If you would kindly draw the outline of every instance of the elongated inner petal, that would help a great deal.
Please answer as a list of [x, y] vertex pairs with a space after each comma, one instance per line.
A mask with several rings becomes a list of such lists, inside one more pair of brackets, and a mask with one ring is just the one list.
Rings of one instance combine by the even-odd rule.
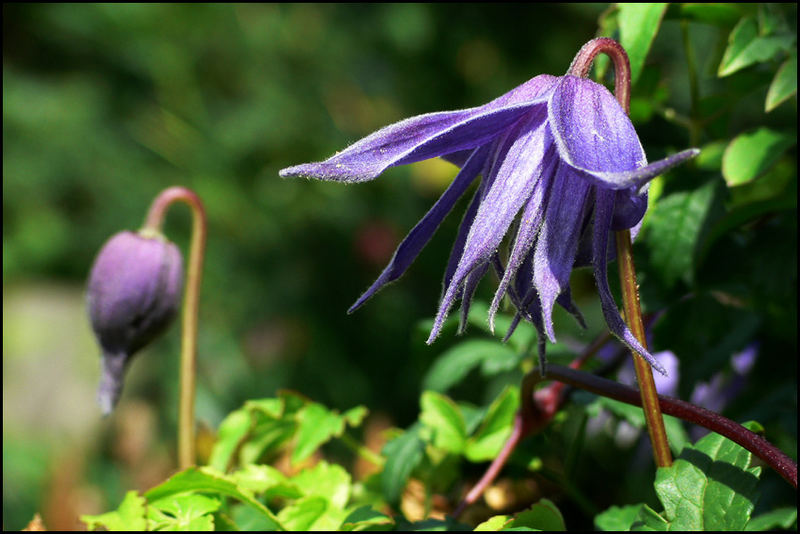
[[632, 350], [645, 358], [651, 366], [663, 375], [667, 374], [664, 368], [649, 351], [644, 348], [629, 329], [622, 319], [608, 285], [607, 274], [608, 245], [614, 202], [614, 192], [598, 190], [596, 195], [594, 229], [593, 252], [594, 274], [601, 301], [603, 314], [610, 331]]
[[540, 298], [544, 327], [550, 340], [555, 342], [552, 320], [552, 310], [557, 297], [566, 290], [576, 255], [584, 219], [590, 187], [589, 183], [568, 166], [559, 164], [547, 201], [547, 209], [537, 241], [534, 257], [534, 284], [539, 294]]
[[507, 142], [511, 144], [504, 158], [498, 160], [499, 166], [494, 180], [481, 203], [465, 243], [464, 251], [457, 268], [441, 302], [428, 343], [435, 339], [462, 283], [469, 273], [486, 261], [499, 245], [514, 218], [525, 201], [529, 198], [535, 183], [534, 177], [538, 178], [544, 157], [548, 150], [550, 142], [546, 134], [547, 128], [543, 120], [545, 115], [539, 110], [533, 110], [529, 116], [507, 132]]
[[400, 244], [396, 250], [390, 262], [378, 278], [347, 312], [353, 312], [385, 285], [399, 278], [409, 267], [432, 237], [438, 227], [484, 166], [489, 150], [488, 145], [474, 150], [472, 155], [447, 189], [430, 210], [417, 224]]

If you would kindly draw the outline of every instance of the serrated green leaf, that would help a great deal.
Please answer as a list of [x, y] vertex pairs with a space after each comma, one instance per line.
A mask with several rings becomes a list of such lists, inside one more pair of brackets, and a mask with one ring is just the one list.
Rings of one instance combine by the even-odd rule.
[[505, 361], [517, 359], [516, 353], [507, 346], [493, 340], [469, 340], [458, 344], [440, 355], [435, 361], [423, 380], [423, 389], [439, 392], [443, 392], [459, 382], [473, 369], [484, 361], [495, 358]]
[[322, 497], [328, 500], [332, 506], [338, 509], [344, 509], [350, 497], [351, 485], [351, 476], [344, 468], [336, 464], [330, 464], [324, 461], [320, 461], [312, 468], [304, 470], [291, 478], [291, 482], [302, 492], [306, 495], [314, 495]]
[[297, 425], [293, 419], [273, 419], [261, 413], [255, 414], [256, 422], [251, 430], [249, 438], [242, 443], [239, 450], [239, 462], [243, 465], [255, 463], [263, 456], [270, 453], [277, 453], [281, 448], [295, 433]]
[[364, 406], [357, 406], [344, 412], [342, 415], [343, 418], [348, 425], [352, 427], [358, 427], [369, 413], [368, 409]]
[[667, 196], [662, 196], [649, 214], [647, 222], [648, 233], [646, 242], [651, 251], [653, 269], [666, 287], [671, 287], [681, 278], [690, 284], [692, 280], [695, 254], [704, 224], [711, 208], [717, 185], [714, 181], [710, 181], [696, 189], [673, 193]]
[[768, 128], [761, 128], [753, 132], [739, 135], [731, 142], [725, 151], [722, 163], [722, 173], [729, 187], [738, 186], [749, 182], [760, 176], [776, 163], [785, 151], [796, 143], [796, 137], [791, 134], [787, 134], [775, 131]]
[[[720, 435], [713, 433], [701, 439], [695, 446], [687, 446], [671, 467], [658, 469], [655, 484], [656, 492], [665, 509], [662, 517], [668, 524], [669, 530], [742, 530], [747, 524], [753, 509], [756, 496], [755, 488], [761, 467], [748, 468], [751, 458], [750, 452]], [[640, 515], [639, 519], [647, 525], [646, 517]]]
[[792, 96], [796, 94], [797, 90], [797, 54], [795, 49], [777, 71], [775, 76], [769, 87], [765, 103], [765, 111], [770, 112]]
[[641, 73], [647, 55], [660, 26], [664, 14], [668, 5], [667, 3], [618, 3], [619, 14], [618, 19], [620, 34], [620, 43], [627, 52], [630, 60], [631, 72], [631, 84], [635, 84]]
[[613, 506], [595, 517], [594, 522], [595, 527], [601, 531], [629, 531], [639, 515], [641, 509], [643, 505], [640, 504], [621, 507]]
[[386, 530], [390, 529], [394, 522], [392, 518], [373, 509], [369, 506], [361, 506], [348, 514], [341, 526], [342, 531]]
[[235, 471], [229, 475], [230, 479], [239, 487], [252, 492], [256, 494], [263, 493], [275, 487], [290, 484], [288, 478], [281, 472], [277, 469], [271, 466], [263, 464], [249, 464], [240, 469]]
[[219, 471], [224, 472], [230, 467], [237, 449], [249, 432], [252, 424], [251, 416], [249, 412], [244, 410], [237, 410], [230, 413], [221, 423], [217, 435], [217, 439], [212, 449], [209, 459], [209, 466]]
[[641, 506], [638, 518], [631, 527], [631, 531], [667, 531], [669, 528], [669, 523], [660, 515], [648, 506], [646, 504]]
[[186, 494], [182, 495], [170, 496], [150, 503], [148, 507], [148, 530], [177, 531], [214, 531], [214, 519], [211, 514], [217, 511], [221, 505], [219, 500], [197, 494]]
[[466, 458], [473, 462], [479, 462], [494, 459], [502, 448], [511, 433], [515, 415], [519, 406], [519, 389], [513, 386], [507, 386], [492, 403], [489, 408], [485, 419], [474, 436], [470, 437], [466, 444], [465, 453]]
[[382, 449], [382, 453], [387, 459], [381, 477], [381, 486], [383, 494], [388, 502], [393, 503], [397, 501], [411, 473], [420, 462], [424, 455], [425, 444], [419, 436], [418, 431], [419, 427], [415, 424], [404, 433], [388, 442]]
[[433, 445], [452, 453], [460, 453], [464, 448], [466, 437], [466, 425], [459, 408], [451, 399], [441, 394], [431, 391], [427, 391], [422, 394], [420, 402], [421, 408], [420, 421], [433, 433]]
[[143, 531], [147, 529], [146, 512], [146, 499], [138, 494], [136, 491], [128, 491], [125, 497], [116, 511], [109, 512], [98, 515], [82, 515], [80, 518], [82, 522], [86, 523], [89, 530], [95, 530], [99, 527], [103, 527], [110, 531]]
[[297, 500], [284, 508], [278, 513], [278, 518], [287, 529], [293, 531], [305, 531], [312, 530], [312, 526], [324, 515], [328, 508], [329, 504], [325, 498], [317, 496], [308, 496]]
[[191, 491], [216, 493], [235, 498], [248, 505], [261, 514], [264, 520], [269, 523], [271, 530], [285, 530], [275, 515], [261, 503], [253, 497], [249, 491], [239, 487], [231, 480], [221, 473], [206, 467], [190, 468], [174, 475], [161, 484], [151, 489], [145, 493], [145, 498], [151, 502], [171, 496]]
[[788, 34], [764, 36], [758, 36], [758, 23], [754, 17], [745, 17], [738, 23], [729, 36], [729, 43], [718, 70], [718, 76], [723, 77], [756, 63], [768, 61], [781, 51], [790, 51], [796, 40], [795, 36]]
[[310, 403], [296, 413], [299, 426], [296, 436], [296, 444], [291, 456], [291, 464], [297, 464], [310, 456], [322, 445], [335, 436], [340, 435], [344, 431], [345, 422], [342, 416], [317, 403]]
[[512, 522], [502, 530], [508, 530], [524, 528], [542, 531], [565, 531], [566, 527], [563, 516], [554, 503], [547, 499], [542, 499], [527, 510], [516, 514]]
[[776, 528], [789, 529], [797, 522], [797, 508], [786, 507], [784, 508], [779, 508], [752, 518], [745, 528], [746, 531], [758, 531], [775, 530]]

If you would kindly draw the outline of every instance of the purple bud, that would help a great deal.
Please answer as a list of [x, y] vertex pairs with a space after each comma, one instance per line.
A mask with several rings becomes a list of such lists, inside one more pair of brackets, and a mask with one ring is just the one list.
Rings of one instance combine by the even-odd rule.
[[178, 310], [182, 292], [183, 274], [181, 253], [175, 245], [160, 236], [151, 237], [125, 231], [115, 235], [107, 241], [96, 258], [89, 277], [87, 299], [91, 324], [103, 352], [103, 369], [97, 398], [104, 413], [109, 414], [121, 394], [124, 374], [131, 357], [166, 329]]

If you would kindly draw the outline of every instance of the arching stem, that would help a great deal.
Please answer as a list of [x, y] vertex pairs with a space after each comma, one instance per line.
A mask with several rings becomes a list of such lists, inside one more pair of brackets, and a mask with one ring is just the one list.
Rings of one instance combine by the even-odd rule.
[[179, 407], [178, 428], [178, 463], [181, 470], [195, 465], [195, 420], [194, 409], [196, 374], [196, 362], [199, 300], [207, 227], [205, 211], [199, 197], [191, 190], [177, 185], [163, 190], [153, 201], [142, 229], [160, 233], [167, 209], [175, 202], [183, 202], [191, 207], [193, 219], [182, 318]]
[[[587, 76], [594, 58], [601, 53], [607, 54], [614, 64], [615, 80], [615, 95], [622, 109], [628, 114], [630, 106], [631, 79], [629, 59], [623, 47], [611, 38], [599, 38], [590, 41], [583, 46], [574, 59], [566, 74], [583, 77]], [[634, 352], [633, 357], [646, 423], [653, 448], [656, 464], [660, 467], [669, 467], [672, 463], [672, 457], [667, 438], [651, 367], [640, 355]], [[632, 332], [643, 346], [647, 347], [640, 306], [636, 273], [633, 260], [631, 240], [629, 230], [616, 231], [616, 243], [625, 318]]]

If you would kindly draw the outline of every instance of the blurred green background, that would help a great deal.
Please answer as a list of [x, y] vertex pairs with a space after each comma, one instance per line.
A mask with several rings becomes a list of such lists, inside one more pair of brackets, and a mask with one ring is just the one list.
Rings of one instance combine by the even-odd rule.
[[[114, 232], [138, 228], [154, 195], [176, 183], [194, 189], [205, 202], [210, 224], [200, 321], [197, 416], [208, 442], [223, 416], [247, 399], [271, 396], [280, 388], [292, 388], [338, 410], [361, 404], [403, 427], [417, 417], [421, 378], [435, 356], [457, 340], [447, 335], [428, 348], [416, 323], [436, 312], [443, 273], [464, 201], [447, 220], [406, 277], [350, 317], [344, 312], [378, 275], [398, 243], [447, 186], [456, 168], [438, 160], [392, 169], [371, 184], [353, 186], [278, 178], [279, 168], [322, 159], [381, 126], [412, 115], [480, 105], [540, 73], [562, 74], [581, 45], [598, 33], [598, 18], [608, 5], [582, 4], [553, 5], [397, 4], [375, 5], [3, 5], [3, 527], [21, 528], [40, 510], [49, 529], [81, 528], [77, 515], [104, 511], [117, 504], [126, 488], [150, 488], [173, 470], [179, 336], [177, 326], [134, 360], [118, 411], [105, 421], [93, 401], [100, 360], [85, 316], [84, 283], [95, 254]], [[669, 104], [680, 110], [689, 108], [678, 24], [666, 22], [652, 53], [670, 81]], [[645, 109], [639, 133], [651, 159], [690, 144], [684, 130]], [[165, 232], [186, 252], [190, 222], [187, 208], [172, 209]], [[597, 305], [591, 279], [578, 277], [575, 297], [596, 317]], [[751, 108], [742, 103], [739, 124], [760, 113], [763, 98]], [[489, 283], [478, 294], [491, 295]], [[593, 320], [594, 333], [604, 325]]]

